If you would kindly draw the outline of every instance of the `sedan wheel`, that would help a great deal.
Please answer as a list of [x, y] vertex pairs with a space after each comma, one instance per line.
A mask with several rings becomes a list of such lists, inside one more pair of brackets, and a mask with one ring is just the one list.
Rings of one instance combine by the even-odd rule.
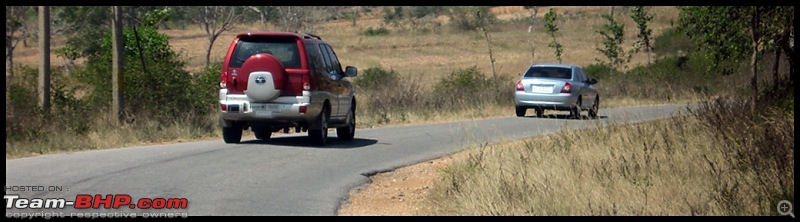
[[525, 116], [527, 109], [528, 108], [517, 106], [516, 109], [516, 115], [517, 117], [521, 117]]
[[582, 103], [580, 98], [579, 98], [576, 105], [574, 106], [570, 112], [570, 114], [571, 118], [578, 119], [582, 118], [581, 117], [581, 109]]
[[599, 98], [596, 98], [594, 103], [592, 107], [589, 111], [589, 117], [596, 119], [598, 117], [599, 105]]

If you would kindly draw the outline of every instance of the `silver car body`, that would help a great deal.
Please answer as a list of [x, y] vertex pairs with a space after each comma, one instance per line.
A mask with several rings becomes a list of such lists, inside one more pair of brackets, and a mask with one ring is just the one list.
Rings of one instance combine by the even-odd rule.
[[[570, 110], [579, 104], [580, 99], [580, 110], [586, 110], [590, 109], [595, 105], [595, 101], [599, 101], [599, 93], [583, 70], [579, 66], [560, 64], [538, 64], [530, 66], [522, 75], [520, 82], [525, 90], [519, 91], [515, 91], [515, 105], [519, 107], [558, 110]], [[570, 93], [562, 93], [561, 91], [566, 83], [571, 83], [572, 89]]]

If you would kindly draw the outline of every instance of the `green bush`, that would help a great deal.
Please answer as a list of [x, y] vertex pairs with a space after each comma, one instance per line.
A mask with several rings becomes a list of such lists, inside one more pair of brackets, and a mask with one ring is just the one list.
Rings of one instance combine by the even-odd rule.
[[[38, 102], [38, 70], [21, 64], [17, 69], [15, 79], [9, 85], [8, 91], [9, 99], [6, 103], [7, 108], [6, 129], [6, 135], [9, 141], [17, 141], [32, 138], [40, 138], [50, 131], [75, 134], [84, 134], [89, 128], [90, 120], [87, 111], [88, 104], [74, 96], [82, 87], [72, 83], [71, 79], [63, 74], [60, 69], [51, 69], [50, 101], [52, 106], [49, 112], [44, 112]], [[48, 121], [56, 117], [60, 121]]]
[[465, 108], [476, 107], [488, 104], [499, 104], [512, 101], [513, 95], [513, 86], [512, 82], [508, 76], [500, 76], [495, 80], [490, 77], [488, 78], [474, 66], [469, 68], [455, 70], [443, 78], [434, 86], [432, 99], [436, 107], [441, 108], [445, 107], [458, 108]]
[[380, 36], [389, 35], [390, 31], [384, 27], [381, 27], [373, 29], [372, 27], [369, 27], [363, 31], [363, 35], [368, 36]]
[[[193, 87], [193, 77], [183, 70], [184, 63], [174, 51], [170, 48], [167, 36], [158, 32], [152, 27], [143, 26], [137, 29], [137, 34], [131, 29], [124, 29], [124, 55], [123, 90], [126, 111], [133, 115], [142, 115], [162, 117], [174, 117], [189, 111], [196, 111], [192, 105]], [[90, 104], [101, 109], [110, 106], [112, 89], [111, 79], [112, 51], [111, 37], [108, 33], [100, 39], [101, 47], [100, 53], [88, 57], [85, 69], [77, 71], [76, 75], [87, 84], [93, 87], [89, 100]]]
[[218, 62], [215, 62], [210, 65], [209, 69], [199, 73], [196, 73], [193, 79], [192, 89], [188, 99], [192, 102], [192, 110], [197, 113], [204, 114], [217, 109], [218, 95], [219, 91], [220, 75], [222, 68], [222, 61]]
[[397, 72], [393, 70], [385, 70], [379, 67], [370, 67], [357, 77], [354, 82], [356, 86], [362, 89], [367, 91], [380, 90], [390, 86], [395, 85], [399, 82], [399, 76]]
[[594, 78], [599, 80], [602, 79], [607, 79], [612, 76], [618, 75], [621, 73], [610, 66], [606, 64], [600, 64], [594, 63], [596, 64], [591, 64], [585, 67], [584, 68], [584, 72], [585, 71], [589, 78]]
[[676, 55], [680, 52], [687, 52], [691, 51], [694, 47], [690, 38], [683, 32], [678, 29], [673, 27], [665, 30], [658, 36], [654, 40], [653, 51], [656, 55], [656, 57], [660, 57], [668, 55]]

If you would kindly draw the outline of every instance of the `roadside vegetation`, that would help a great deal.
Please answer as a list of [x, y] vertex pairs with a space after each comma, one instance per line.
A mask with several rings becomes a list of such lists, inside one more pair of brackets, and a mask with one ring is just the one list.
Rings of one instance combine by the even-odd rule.
[[[607, 66], [591, 65], [587, 69], [609, 79], [611, 95], [624, 95], [639, 99], [657, 98], [671, 100], [677, 96], [698, 95], [701, 101], [697, 107], [685, 110], [685, 114], [657, 121], [627, 125], [600, 126], [504, 143], [471, 148], [451, 165], [443, 169], [423, 209], [432, 209], [417, 214], [426, 215], [777, 215], [777, 203], [782, 200], [794, 201], [794, 147], [793, 64], [780, 56], [793, 57], [793, 48], [781, 48], [782, 33], [791, 33], [792, 20], [782, 16], [792, 15], [793, 7], [681, 7], [681, 29], [671, 29], [655, 37], [655, 55], [669, 55], [656, 60], [651, 65], [636, 67], [622, 73]], [[747, 37], [749, 27], [765, 36], [766, 48], [748, 63], [748, 41], [709, 42], [718, 39], [716, 35]], [[722, 25], [696, 18], [714, 17], [715, 13], [740, 17], [717, 20], [728, 25], [742, 25], [740, 29], [717, 29]], [[764, 21], [782, 21], [784, 23], [732, 24], [728, 21], [749, 21], [756, 9]], [[746, 78], [766, 77], [758, 80], [756, 87]], [[714, 29], [715, 36], [708, 36], [705, 29]], [[612, 78], [624, 77], [626, 82]]]
[[[358, 88], [358, 127], [371, 127], [504, 116], [511, 116], [514, 80], [531, 62], [558, 62], [550, 48], [539, 47], [540, 53], [534, 55], [517, 44], [530, 42], [543, 47], [553, 38], [542, 27], [543, 13], [532, 18], [537, 24], [529, 34], [531, 20], [528, 7], [475, 7], [453, 8], [434, 6], [408, 7], [357, 7], [355, 14], [350, 8], [294, 7], [264, 7], [214, 8], [218, 10], [240, 10], [248, 15], [238, 17], [233, 26], [219, 34], [213, 42], [208, 42], [209, 33], [200, 28], [198, 11], [152, 6], [126, 7], [125, 35], [125, 123], [117, 127], [110, 113], [110, 35], [108, 7], [52, 7], [53, 24], [51, 110], [42, 110], [37, 103], [36, 8], [16, 8], [7, 11], [7, 33], [17, 45], [10, 50], [13, 60], [7, 56], [7, 68], [6, 123], [6, 158], [12, 158], [68, 151], [109, 148], [141, 144], [216, 138], [220, 133], [217, 125], [215, 100], [220, 62], [233, 36], [240, 31], [261, 30], [286, 30], [316, 33], [333, 44], [345, 65], [356, 65], [361, 72], [353, 80]], [[727, 77], [689, 75], [674, 78], [674, 68], [680, 68], [685, 73], [706, 73], [697, 71], [707, 63], [703, 56], [688, 54], [681, 57], [682, 48], [656, 47], [652, 70], [614, 69], [592, 62], [602, 55], [595, 50], [599, 37], [585, 25], [599, 27], [602, 21], [598, 15], [606, 11], [605, 7], [541, 7], [557, 9], [558, 39], [563, 51], [562, 62], [586, 66], [591, 77], [600, 79], [598, 86], [604, 93], [600, 109], [611, 107], [692, 101], [711, 95], [724, 94], [735, 89], [702, 81], [740, 82], [740, 74]], [[669, 22], [676, 20], [675, 7], [654, 7], [651, 11], [655, 18], [649, 24], [655, 36], [673, 29]], [[491, 46], [496, 62], [489, 63], [484, 33], [474, 31], [481, 24], [486, 24], [485, 31], [491, 34]], [[630, 61], [631, 67], [646, 62], [645, 54], [635, 54]], [[497, 78], [491, 78], [491, 65], [496, 65]], [[631, 42], [638, 37], [631, 34], [624, 36]], [[490, 16], [472, 16], [476, 10]], [[210, 65], [206, 68], [206, 55], [210, 52]], [[632, 28], [634, 21], [622, 20]]]

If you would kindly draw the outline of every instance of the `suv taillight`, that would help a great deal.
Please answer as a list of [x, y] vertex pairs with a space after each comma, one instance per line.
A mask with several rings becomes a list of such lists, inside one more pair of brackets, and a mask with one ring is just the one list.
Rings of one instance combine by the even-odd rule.
[[561, 93], [571, 93], [572, 89], [572, 87], [571, 83], [567, 82], [563, 87], [561, 91]]
[[306, 75], [302, 75], [302, 87], [304, 91], [308, 91], [311, 90], [311, 83], [309, 74], [304, 74]]
[[516, 84], [516, 88], [515, 86], [516, 91], [524, 91], [524, 87], [521, 82], [521, 80], [518, 80]]
[[227, 87], [226, 81], [227, 79], [227, 72], [222, 72], [221, 76], [221, 80], [219, 84], [219, 87], [222, 89], [226, 89]]

